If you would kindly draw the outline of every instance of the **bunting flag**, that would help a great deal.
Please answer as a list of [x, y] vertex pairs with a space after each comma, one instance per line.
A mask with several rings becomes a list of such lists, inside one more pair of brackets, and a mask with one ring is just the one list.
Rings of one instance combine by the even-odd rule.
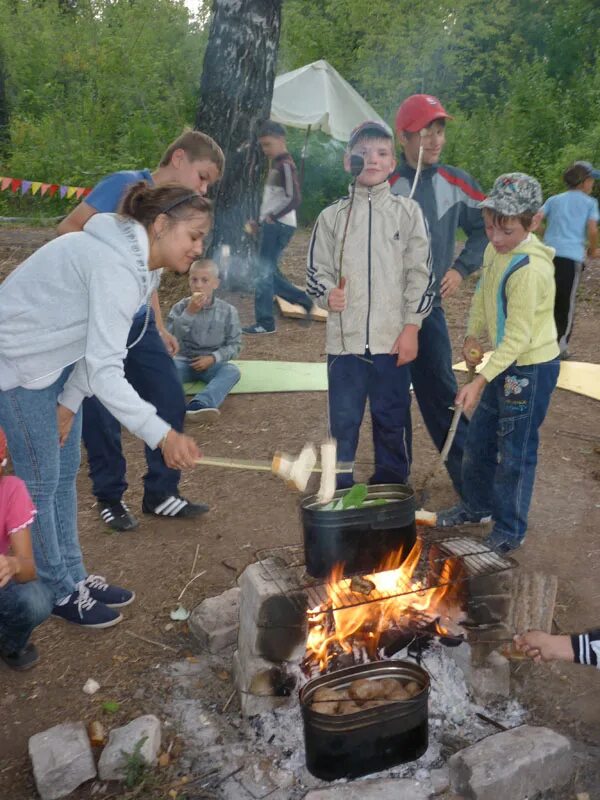
[[0, 176], [0, 192], [10, 190], [13, 194], [20, 193], [22, 196], [28, 193], [35, 195], [54, 197], [57, 193], [61, 199], [70, 199], [75, 198], [79, 200], [89, 195], [91, 191], [91, 187], [81, 187], [57, 184], [53, 184], [4, 176]]

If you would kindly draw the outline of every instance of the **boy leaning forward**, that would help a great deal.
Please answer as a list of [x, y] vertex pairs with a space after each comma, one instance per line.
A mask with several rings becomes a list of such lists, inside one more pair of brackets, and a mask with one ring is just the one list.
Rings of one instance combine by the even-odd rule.
[[[403, 483], [408, 481], [411, 461], [410, 380], [409, 364], [417, 355], [419, 330], [432, 305], [433, 298], [428, 239], [422, 214], [417, 202], [392, 194], [386, 179], [395, 166], [393, 138], [389, 130], [379, 123], [367, 122], [353, 130], [343, 162], [349, 172], [354, 162], [361, 170], [350, 189], [350, 196], [342, 198], [321, 212], [312, 234], [307, 264], [307, 292], [319, 306], [329, 310], [326, 333], [326, 347], [328, 362], [328, 397], [331, 435], [337, 440], [339, 460], [349, 462], [354, 460], [367, 397], [372, 419], [375, 462], [371, 483]], [[350, 486], [353, 480], [351, 474], [339, 474], [338, 489]]]
[[472, 303], [463, 354], [470, 367], [480, 363], [483, 350], [481, 339], [487, 334], [496, 349], [478, 375], [458, 392], [456, 399], [466, 412], [477, 406], [469, 425], [462, 466], [461, 504], [439, 513], [437, 523], [440, 528], [493, 518], [494, 526], [485, 543], [503, 554], [519, 547], [526, 533], [528, 513], [534, 484], [539, 435], [559, 373], [559, 355], [554, 318], [555, 287], [553, 261], [554, 250], [542, 244], [533, 232], [541, 219], [542, 192], [539, 182], [523, 173], [511, 173], [498, 177], [488, 198], [481, 203], [489, 243], [484, 255], [483, 269]]

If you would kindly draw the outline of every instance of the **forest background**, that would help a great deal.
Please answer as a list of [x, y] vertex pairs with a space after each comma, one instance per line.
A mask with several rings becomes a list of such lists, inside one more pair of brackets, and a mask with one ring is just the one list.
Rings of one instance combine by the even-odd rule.
[[[284, 0], [278, 74], [324, 57], [392, 124], [399, 101], [415, 91], [438, 95], [452, 116], [444, 160], [467, 169], [487, 191], [500, 172], [522, 170], [539, 177], [546, 195], [562, 190], [561, 173], [576, 158], [600, 163], [600, 85], [599, 54], [600, 6], [596, 0], [497, 0], [492, 5], [475, 0], [376, 0]], [[0, 175], [87, 187], [112, 170], [155, 166], [166, 144], [194, 121], [210, 14], [210, 3], [201, 3], [199, 12], [192, 15], [183, 0], [0, 0]], [[343, 191], [347, 180], [341, 168], [342, 145], [318, 134], [311, 137], [306, 168], [302, 221], [309, 224], [324, 205]], [[68, 212], [70, 205], [65, 200], [15, 195], [7, 191], [0, 193], [0, 215], [54, 215]], [[298, 158], [305, 134], [290, 129], [290, 150]]]

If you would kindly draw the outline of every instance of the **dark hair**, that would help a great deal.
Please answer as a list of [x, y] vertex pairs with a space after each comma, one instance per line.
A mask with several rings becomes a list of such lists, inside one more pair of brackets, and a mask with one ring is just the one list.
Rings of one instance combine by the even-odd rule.
[[392, 151], [394, 151], [394, 136], [382, 126], [377, 127], [367, 127], [363, 130], [359, 131], [356, 135], [352, 137], [348, 143], [347, 149], [350, 150], [354, 148], [359, 143], [366, 140], [380, 140], [389, 141], [392, 146]]
[[501, 226], [514, 220], [519, 221], [525, 230], [530, 230], [534, 218], [538, 211], [526, 211], [519, 214], [511, 215], [507, 215], [501, 214], [490, 208], [483, 207], [484, 218], [486, 215], [494, 225]]
[[197, 194], [178, 184], [166, 184], [156, 187], [151, 186], [142, 180], [130, 187], [120, 204], [118, 213], [136, 220], [146, 228], [162, 213], [176, 220], [188, 219], [192, 211], [205, 213], [212, 216], [212, 202], [204, 196]]
[[567, 168], [563, 174], [563, 180], [569, 188], [575, 188], [583, 183], [587, 178], [591, 177], [589, 169], [580, 163], [574, 163]]
[[206, 134], [199, 131], [189, 129], [185, 131], [168, 146], [160, 161], [159, 166], [164, 167], [169, 165], [174, 152], [179, 149], [183, 150], [191, 161], [202, 160], [208, 160], [213, 162], [217, 167], [219, 171], [219, 175], [222, 176], [225, 162], [225, 157], [221, 148], [215, 140]]
[[270, 136], [278, 138], [286, 138], [286, 130], [283, 125], [280, 124], [271, 120], [267, 120], [262, 122], [258, 130], [258, 138]]

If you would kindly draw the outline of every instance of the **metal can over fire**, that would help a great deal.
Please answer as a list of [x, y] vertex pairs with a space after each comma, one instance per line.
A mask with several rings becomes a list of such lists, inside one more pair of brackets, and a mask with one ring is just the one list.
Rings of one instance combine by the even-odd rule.
[[[308, 682], [300, 691], [300, 700], [303, 719], [307, 769], [316, 777], [328, 781], [344, 778], [354, 778], [417, 759], [426, 752], [428, 745], [428, 701], [430, 682], [428, 673], [418, 665], [408, 661], [385, 661], [354, 666], [321, 676]], [[325, 688], [333, 690], [351, 690], [352, 684], [360, 680], [363, 685], [365, 681], [379, 682], [391, 678], [402, 684], [416, 683], [418, 687], [411, 698], [364, 702], [365, 707], [350, 713], [339, 714], [327, 713], [318, 710], [320, 703], [315, 701], [315, 694]]]

